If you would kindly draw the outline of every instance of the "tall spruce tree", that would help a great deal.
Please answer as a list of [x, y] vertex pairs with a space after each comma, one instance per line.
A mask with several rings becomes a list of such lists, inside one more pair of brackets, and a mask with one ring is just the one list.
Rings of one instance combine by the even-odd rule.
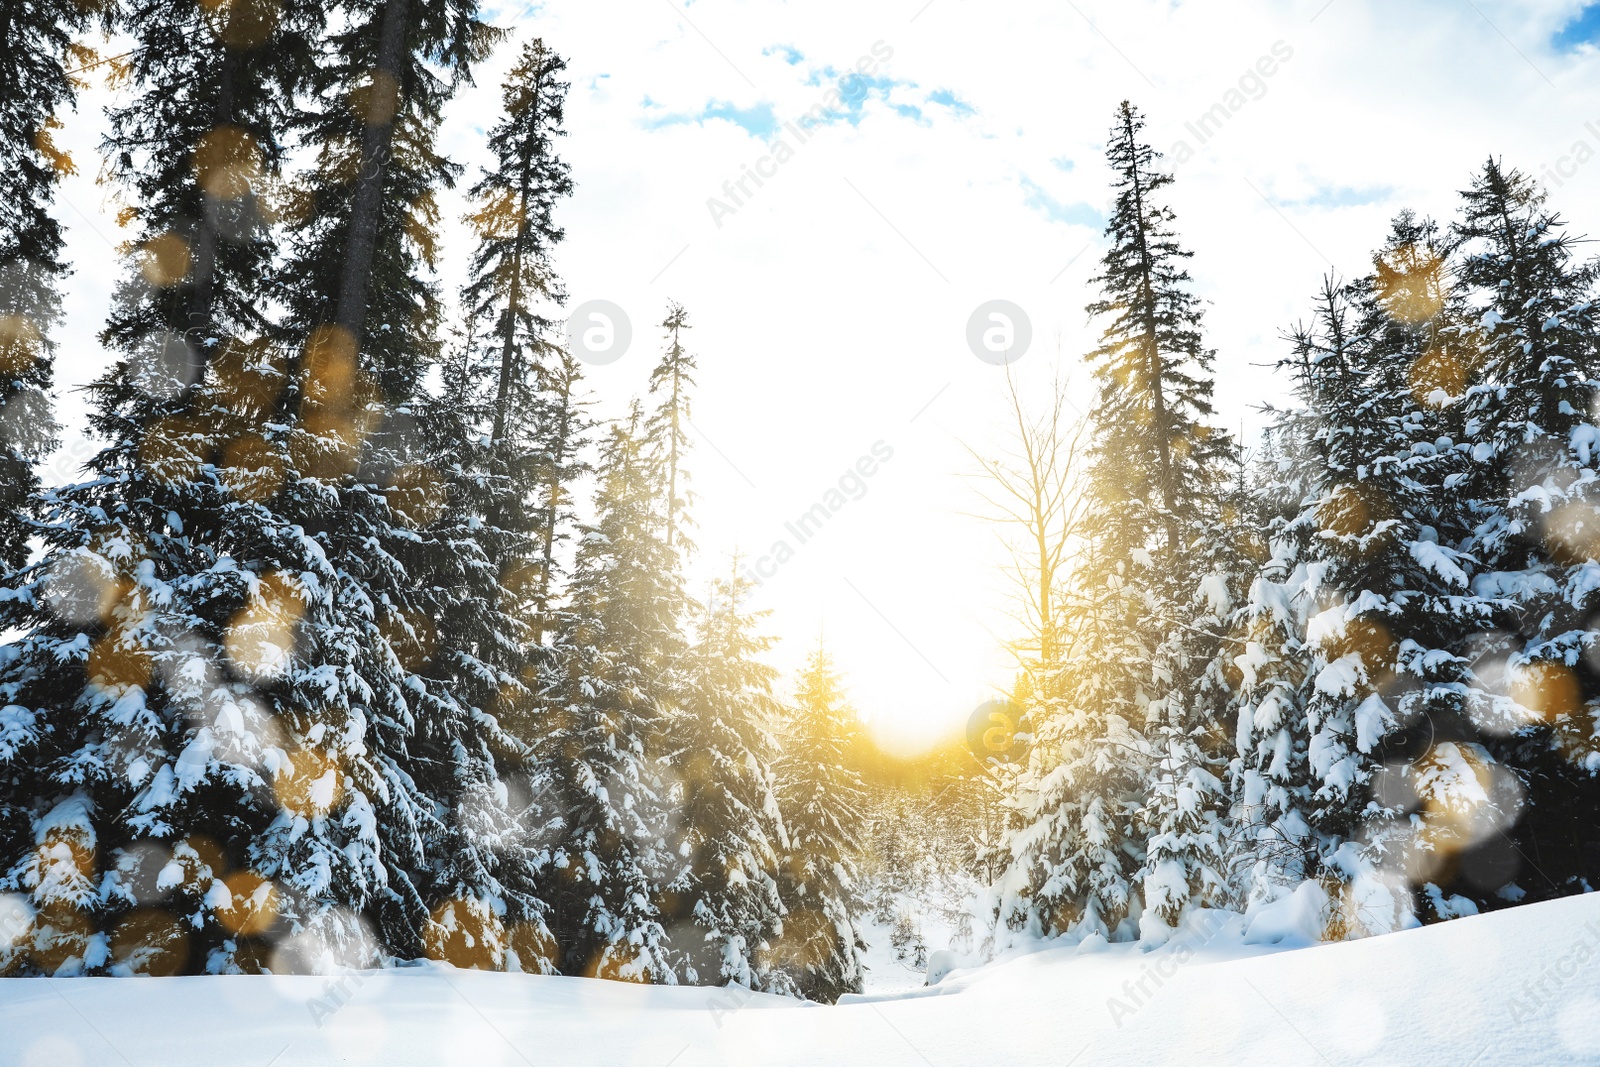
[[682, 331], [690, 329], [687, 312], [680, 304], [671, 301], [662, 325], [668, 336], [667, 348], [650, 376], [650, 394], [661, 394], [660, 400], [647, 425], [656, 459], [664, 468], [666, 479], [664, 510], [667, 544], [682, 553], [692, 548], [685, 538], [686, 513], [690, 498], [686, 487], [690, 476], [681, 464], [687, 449], [691, 407], [689, 390], [693, 387], [696, 361], [683, 344]]
[[676, 982], [677, 973], [661, 921], [661, 892], [683, 865], [669, 852], [667, 811], [655, 750], [670, 693], [665, 680], [683, 652], [678, 625], [683, 606], [674, 553], [663, 540], [656, 473], [645, 451], [642, 414], [636, 401], [628, 422], [612, 426], [600, 449], [594, 521], [581, 533], [568, 599], [552, 641], [556, 665], [546, 689], [541, 751], [553, 774], [551, 792], [561, 820], [552, 850], [549, 898], [563, 972], [634, 981]]
[[112, 177], [132, 187], [137, 244], [103, 339], [125, 357], [92, 386], [92, 425], [108, 444], [90, 463], [91, 479], [47, 495], [47, 556], [20, 575], [6, 607], [25, 636], [9, 649], [0, 683], [9, 705], [27, 712], [5, 755], [12, 782], [27, 768], [28, 818], [0, 861], [6, 883], [30, 893], [37, 909], [31, 967], [48, 972], [227, 970], [263, 966], [276, 893], [256, 864], [253, 849], [279, 805], [310, 818], [329, 779], [289, 755], [278, 719], [257, 688], [280, 675], [294, 615], [319, 596], [326, 560], [298, 558], [261, 502], [272, 495], [278, 472], [262, 458], [260, 429], [282, 380], [282, 367], [261, 337], [270, 223], [261, 207], [281, 162], [288, 115], [323, 15], [313, 5], [270, 5], [145, 4], [122, 10], [123, 25], [137, 39], [125, 69], [135, 91], [131, 102], [113, 110], [106, 145]]
[[469, 191], [475, 210], [467, 217], [478, 238], [463, 299], [489, 347], [484, 369], [493, 382], [490, 407], [491, 476], [504, 485], [488, 520], [498, 528], [519, 522], [518, 535], [537, 544], [538, 528], [527, 526], [540, 451], [538, 437], [545, 425], [546, 364], [554, 362], [557, 346], [551, 337], [557, 325], [547, 313], [566, 298], [552, 263], [553, 251], [564, 235], [552, 220], [556, 202], [571, 191], [570, 171], [557, 155], [567, 85], [558, 79], [566, 64], [537, 39], [527, 43], [502, 89], [505, 117], [490, 131], [488, 143], [496, 162]]
[[429, 954], [489, 967], [509, 964], [514, 929], [532, 931], [515, 955], [523, 969], [547, 967], [539, 906], [530, 889], [530, 854], [515, 837], [503, 773], [524, 757], [497, 719], [526, 681], [506, 669], [518, 623], [504, 612], [498, 582], [462, 493], [460, 423], [436, 418], [423, 383], [440, 360], [438, 295], [428, 273], [437, 247], [437, 195], [460, 171], [434, 147], [443, 106], [499, 34], [481, 22], [471, 0], [388, 0], [342, 7], [297, 126], [315, 161], [288, 200], [291, 251], [276, 277], [287, 319], [278, 334], [292, 355], [276, 421], [288, 471], [277, 509], [332, 564], [325, 605], [300, 617], [295, 655], [316, 669], [291, 673], [279, 697], [296, 715], [294, 738], [309, 760], [353, 761], [364, 773], [344, 779], [337, 817], [305, 829], [280, 818], [257, 844], [261, 865], [294, 902], [296, 929], [337, 937], [357, 912], [377, 931], [382, 949], [404, 958]]
[[591, 401], [580, 391], [583, 379], [577, 359], [563, 349], [555, 361], [543, 370], [544, 395], [540, 410], [541, 430], [534, 507], [539, 540], [533, 557], [536, 569], [529, 581], [512, 583], [513, 592], [520, 596], [534, 624], [533, 644], [542, 645], [554, 622], [562, 564], [557, 554], [576, 531], [575, 485], [592, 471], [586, 453], [594, 423], [587, 410]]
[[1304, 407], [1281, 418], [1277, 433], [1300, 460], [1301, 501], [1272, 531], [1274, 555], [1256, 579], [1248, 612], [1254, 640], [1238, 661], [1245, 676], [1238, 713], [1235, 781], [1246, 831], [1251, 901], [1269, 900], [1310, 879], [1324, 895], [1323, 936], [1337, 938], [1387, 930], [1409, 921], [1412, 910], [1406, 887], [1407, 849], [1388, 763], [1403, 777], [1407, 760], [1428, 760], [1427, 744], [1462, 737], [1463, 661], [1450, 650], [1461, 621], [1478, 614], [1448, 528], [1440, 530], [1443, 485], [1460, 460], [1451, 440], [1435, 434], [1453, 398], [1428, 376], [1452, 356], [1442, 344], [1450, 317], [1443, 261], [1434, 224], [1402, 212], [1374, 261], [1375, 273], [1348, 286], [1325, 280], [1313, 324], [1296, 329], [1288, 365]]
[[783, 924], [777, 877], [780, 852], [787, 842], [771, 775], [775, 705], [770, 689], [777, 672], [758, 659], [774, 641], [755, 632], [763, 614], [740, 611], [749, 591], [735, 555], [730, 578], [717, 581], [707, 602], [696, 606], [695, 635], [683, 669], [679, 701], [665, 725], [663, 759], [676, 777], [670, 801], [676, 822], [670, 842], [683, 870], [665, 887], [662, 910], [686, 981], [703, 984], [738, 984], [748, 988], [786, 987], [781, 972], [771, 972], [771, 942]]
[[863, 990], [865, 945], [857, 920], [867, 910], [854, 860], [866, 833], [864, 784], [849, 764], [850, 745], [860, 732], [856, 716], [847, 704], [840, 677], [824, 647], [818, 646], [801, 669], [782, 733], [782, 751], [774, 767], [780, 811], [788, 839], [780, 867], [779, 892], [786, 912], [773, 956], [776, 965], [789, 977], [797, 994], [809, 999], [832, 1004], [843, 994]]
[[[0, 113], [0, 571], [8, 575], [28, 561], [39, 480], [34, 465], [53, 445], [56, 427], [47, 396], [52, 384], [54, 348], [50, 334], [61, 313], [58, 279], [65, 273], [63, 229], [50, 212], [56, 181], [75, 170], [73, 160], [53, 143], [60, 109], [72, 103], [79, 85], [72, 73], [94, 57], [73, 42], [73, 34], [85, 24], [85, 8], [70, 0], [55, 3], [8, 5], [0, 15], [0, 95], [8, 104]], [[34, 846], [38, 769], [28, 758], [37, 753], [39, 709], [24, 709], [0, 745], [0, 885], [21, 889], [14, 866], [21, 854]], [[7, 599], [3, 613], [7, 625], [25, 630], [37, 623], [42, 604]], [[0, 974], [16, 973], [28, 965], [22, 945], [0, 947]], [[21, 688], [0, 679], [0, 696], [9, 707]], [[70, 916], [70, 899], [60, 908]]]
[[[1328, 745], [1323, 767], [1353, 767], [1348, 787], [1330, 777], [1322, 789], [1330, 815], [1350, 828], [1351, 843], [1328, 869], [1341, 908], [1333, 932], [1378, 932], [1408, 920], [1402, 873], [1414, 883], [1410, 909], [1425, 918], [1442, 918], [1461, 909], [1453, 890], [1462, 888], [1482, 902], [1508, 879], [1491, 870], [1507, 844], [1497, 827], [1513, 818], [1510, 778], [1481, 741], [1510, 728], [1508, 708], [1473, 675], [1475, 632], [1492, 624], [1493, 606], [1470, 582], [1477, 562], [1463, 546], [1471, 528], [1456, 491], [1471, 467], [1463, 395], [1481, 356], [1460, 329], [1470, 311], [1453, 277], [1450, 242], [1433, 221], [1405, 210], [1396, 217], [1368, 276], [1349, 285], [1368, 397], [1363, 432], [1350, 432], [1343, 459], [1362, 461], [1335, 474], [1322, 537], [1330, 565], [1322, 576], [1337, 611], [1323, 617], [1344, 622], [1324, 627], [1319, 652], [1331, 660], [1359, 658], [1361, 679], [1344, 711], [1311, 706], [1313, 720], [1344, 735]], [[1362, 717], [1382, 711], [1384, 732]], [[1470, 867], [1475, 889], [1460, 875]]]
[[436, 502], [415, 494], [399, 499], [398, 514], [418, 522], [420, 537], [450, 550], [436, 553], [426, 565], [409, 564], [407, 573], [427, 583], [424, 591], [431, 615], [402, 611], [383, 615], [383, 632], [402, 669], [416, 679], [406, 683], [416, 731], [406, 747], [428, 777], [407, 769], [423, 785], [439, 816], [421, 842], [425, 863], [436, 875], [424, 894], [434, 902], [425, 940], [426, 954], [463, 966], [548, 971], [555, 968], [553, 937], [548, 929], [538, 880], [548, 857], [547, 811], [531, 803], [544, 776], [532, 743], [546, 652], [533, 643], [533, 628], [514, 593], [503, 585], [503, 565], [496, 559], [508, 538], [485, 518], [501, 503], [493, 482], [482, 476], [481, 430], [449, 390], [419, 404], [418, 430], [443, 484]]
[[1115, 174], [1116, 208], [1106, 230], [1112, 241], [1098, 279], [1103, 295], [1089, 313], [1111, 318], [1091, 359], [1103, 386], [1094, 414], [1097, 435], [1090, 490], [1099, 507], [1090, 535], [1106, 538], [1104, 561], [1122, 565], [1128, 588], [1146, 603], [1134, 609], [1136, 631], [1149, 636], [1148, 673], [1120, 691], [1151, 742], [1151, 791], [1137, 819], [1145, 858], [1139, 873], [1146, 912], [1140, 923], [1148, 934], [1176, 925], [1190, 901], [1216, 902], [1226, 898], [1219, 816], [1224, 807], [1216, 753], [1204, 743], [1211, 730], [1202, 682], [1216, 665], [1216, 623], [1205, 616], [1226, 612], [1230, 596], [1214, 556], [1225, 525], [1220, 505], [1236, 463], [1233, 442], [1210, 425], [1213, 353], [1200, 336], [1201, 312], [1183, 262], [1192, 255], [1177, 243], [1171, 210], [1159, 201], [1172, 176], [1157, 169], [1154, 151], [1139, 141], [1143, 117], [1124, 103], [1107, 152]]
[[[537, 880], [548, 859], [550, 810], [537, 803], [550, 770], [537, 758], [538, 700], [549, 658], [542, 641], [557, 534], [543, 529], [551, 470], [563, 495], [573, 477], [572, 458], [583, 433], [570, 363], [550, 339], [549, 307], [564, 297], [550, 254], [562, 235], [551, 219], [555, 201], [571, 189], [565, 166], [554, 153], [566, 86], [555, 78], [565, 65], [537, 39], [526, 46], [501, 91], [507, 115], [489, 134], [497, 165], [469, 190], [477, 209], [468, 217], [479, 239], [463, 294], [469, 320], [460, 356], [446, 367], [443, 393], [426, 405], [440, 472], [449, 486], [448, 505], [429, 532], [450, 541], [462, 570], [430, 569], [436, 597], [445, 600], [428, 675], [468, 714], [466, 721], [447, 707], [430, 716], [476, 724], [450, 744], [478, 744], [464, 772], [444, 847], [469, 861], [444, 892], [451, 924], [429, 948], [455, 960], [496, 966], [512, 960], [523, 970], [555, 967], [553, 937], [546, 926]], [[513, 899], [521, 919], [506, 930], [501, 904]]]
[[[1220, 498], [1235, 465], [1232, 441], [1209, 425], [1212, 355], [1200, 335], [1201, 314], [1172, 225], [1173, 215], [1159, 196], [1172, 177], [1156, 168], [1157, 154], [1139, 139], [1144, 121], [1130, 103], [1121, 105], [1107, 145], [1117, 196], [1098, 285], [1102, 295], [1087, 310], [1108, 320], [1092, 360], [1100, 383], [1089, 484], [1088, 551], [1077, 578], [1077, 611], [1085, 621], [1061, 713], [1034, 721], [1041, 741], [1019, 786], [1021, 828], [1010, 835], [1011, 862], [1001, 881], [1001, 918], [1048, 934], [1073, 929], [1116, 936], [1124, 919], [1134, 918], [1148, 937], [1176, 925], [1188, 904], [1225, 898], [1220, 817], [1226, 803], [1216, 772], [1221, 760], [1202, 741], [1212, 730], [1196, 683], [1216, 666], [1218, 638], [1207, 627], [1188, 624], [1227, 597], [1224, 577], [1212, 574], [1214, 553], [1207, 544], [1222, 523]], [[1142, 900], [1144, 913], [1129, 913]]]
[[[1600, 439], [1592, 406], [1600, 376], [1595, 263], [1575, 263], [1575, 242], [1531, 178], [1490, 159], [1464, 194], [1462, 217], [1453, 230], [1459, 283], [1470, 321], [1461, 347], [1475, 348], [1473, 381], [1461, 403], [1471, 463], [1458, 488], [1469, 530], [1459, 549], [1473, 560], [1472, 588], [1493, 605], [1493, 617], [1471, 649], [1486, 697], [1480, 702], [1489, 751], [1516, 770], [1526, 794], [1525, 814], [1511, 835], [1519, 855], [1506, 855], [1508, 863], [1533, 867], [1516, 884], [1535, 897], [1569, 892], [1600, 879], [1592, 821], [1585, 815], [1599, 799], [1600, 746], [1596, 743], [1600, 681], [1595, 665], [1600, 638], [1591, 621], [1598, 605], [1596, 460]], [[1509, 709], [1493, 697], [1498, 679], [1515, 702]]]
[[1232, 867], [1243, 889], [1242, 902], [1248, 907], [1292, 889], [1306, 878], [1304, 844], [1310, 827], [1304, 810], [1311, 787], [1295, 776], [1305, 759], [1302, 705], [1308, 670], [1305, 633], [1308, 599], [1300, 594], [1307, 574], [1298, 539], [1284, 530], [1300, 513], [1316, 473], [1310, 432], [1299, 432], [1310, 417], [1301, 408], [1278, 412], [1268, 428], [1253, 473], [1251, 517], [1262, 534], [1257, 570], [1236, 616], [1234, 630], [1241, 645], [1234, 649], [1233, 666], [1237, 672], [1235, 758], [1229, 772], [1235, 803], [1232, 816], [1236, 826]]
[[61, 313], [58, 279], [65, 274], [63, 230], [50, 211], [57, 181], [76, 170], [71, 157], [53, 142], [61, 123], [58, 111], [73, 104], [79, 84], [74, 72], [97, 60], [92, 51], [72, 39], [88, 22], [89, 8], [75, 0], [47, 2], [8, 6], [0, 17], [0, 97], [7, 103], [0, 115], [0, 569], [18, 568], [27, 561], [31, 502], [39, 483], [33, 466], [53, 445], [56, 428], [47, 397], [52, 384], [54, 347], [50, 334]]
[[556, 153], [568, 85], [558, 79], [566, 64], [537, 38], [525, 45], [501, 92], [506, 116], [488, 134], [496, 165], [468, 190], [475, 206], [468, 219], [478, 238], [463, 298], [483, 348], [469, 352], [468, 391], [485, 393], [461, 407], [479, 412], [487, 434], [480, 462], [488, 493], [485, 536], [495, 542], [490, 551], [521, 614], [532, 625], [532, 645], [542, 645], [558, 569], [556, 553], [571, 518], [571, 483], [586, 470], [578, 457], [586, 430], [579, 367], [553, 337], [557, 324], [549, 315], [566, 297], [552, 262], [553, 251], [564, 235], [552, 217], [558, 200], [572, 191], [569, 169]]

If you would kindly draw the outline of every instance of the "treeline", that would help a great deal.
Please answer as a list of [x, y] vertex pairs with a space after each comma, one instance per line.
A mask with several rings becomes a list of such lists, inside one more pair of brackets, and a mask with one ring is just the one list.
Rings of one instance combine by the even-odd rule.
[[[1091, 360], [1099, 385], [1081, 453], [1050, 414], [1018, 420], [1041, 505], [1012, 513], [1042, 550], [1023, 571], [1032, 632], [1018, 690], [1033, 745], [1026, 765], [1010, 777], [1011, 832], [997, 859], [996, 938], [1019, 931], [1162, 939], [1196, 906], [1261, 909], [1296, 893], [1318, 936], [1335, 940], [1590, 889], [1600, 881], [1600, 621], [1600, 430], [1594, 414], [1600, 365], [1597, 271], [1531, 178], [1492, 159], [1474, 176], [1449, 224], [1401, 212], [1361, 278], [1325, 280], [1307, 322], [1288, 334], [1282, 362], [1299, 402], [1272, 416], [1263, 447], [1248, 459], [1212, 413], [1213, 359], [1164, 190], [1172, 181], [1142, 137], [1142, 117], [1124, 103], [1108, 142], [1117, 198], [1091, 312], [1105, 327]], [[1052, 506], [1059, 470], [1083, 470], [1082, 507]], [[1001, 486], [1028, 488], [1027, 467], [1000, 467]]]
[[[691, 522], [685, 437], [695, 367], [684, 309], [671, 305], [648, 395], [609, 426], [590, 417], [581, 370], [561, 339], [554, 208], [573, 186], [557, 150], [564, 123], [564, 62], [538, 39], [521, 46], [486, 144], [493, 162], [467, 185], [474, 246], [453, 317], [436, 269], [442, 194], [466, 177], [437, 147], [444, 107], [507, 33], [480, 20], [475, 0], [127, 0], [102, 6], [50, 1], [6, 8], [0, 69], [0, 399], [4, 399], [0, 687], [0, 974], [297, 972], [428, 957], [467, 966], [660, 982], [730, 983], [830, 1000], [861, 985], [859, 911], [848, 844], [858, 836], [857, 784], [836, 751], [850, 715], [824, 652], [812, 657], [791, 707], [775, 700], [758, 617], [745, 612], [737, 561], [702, 601], [683, 588]], [[54, 437], [48, 394], [66, 262], [51, 193], [74, 164], [51, 143], [56, 117], [97, 68], [122, 88], [102, 150], [130, 239], [102, 340], [118, 358], [90, 387], [92, 430], [104, 444], [73, 484], [42, 488], [33, 469]], [[127, 51], [102, 58], [73, 42], [93, 25], [122, 35]]]

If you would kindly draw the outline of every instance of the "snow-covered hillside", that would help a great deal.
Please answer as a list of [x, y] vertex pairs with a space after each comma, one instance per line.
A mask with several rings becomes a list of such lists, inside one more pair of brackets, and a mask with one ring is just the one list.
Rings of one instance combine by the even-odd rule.
[[326, 978], [26, 979], [0, 981], [0, 1063], [60, 1067], [82, 1064], [164, 1065], [461, 1064], [474, 1067], [561, 1062], [683, 1067], [715, 1063], [908, 1065], [1233, 1064], [1561, 1064], [1600, 1061], [1600, 896], [1590, 894], [1360, 941], [1288, 951], [1241, 945], [1236, 923], [1150, 953], [1133, 946], [1046, 948], [897, 997], [861, 998], [828, 1009], [725, 990], [639, 987], [579, 979], [517, 976], [430, 968]]

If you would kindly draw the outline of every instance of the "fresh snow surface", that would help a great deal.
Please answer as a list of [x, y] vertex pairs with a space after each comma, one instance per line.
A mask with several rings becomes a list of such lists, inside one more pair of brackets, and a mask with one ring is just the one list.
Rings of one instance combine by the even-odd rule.
[[934, 987], [822, 1008], [731, 990], [629, 986], [599, 981], [477, 973], [432, 966], [332, 978], [0, 979], [0, 1063], [27, 1067], [350, 1064], [409, 1065], [627, 1064], [660, 1067], [728, 1063], [942, 1067], [949, 1065], [1256, 1064], [1288, 1065], [1600, 1063], [1600, 895], [1589, 894], [1354, 942], [1306, 947], [1246, 945], [1238, 916], [1216, 921], [1212, 936], [1183, 931], [1150, 953], [1134, 945], [1040, 946], [983, 968], [955, 972]]
[[[870, 913], [859, 920], [860, 931], [868, 947], [864, 955], [865, 969], [864, 984], [866, 992], [873, 996], [899, 994], [919, 989], [926, 984], [926, 971], [899, 957], [892, 943], [893, 925], [879, 922]], [[956, 929], [931, 909], [913, 910], [917, 932], [929, 954], [954, 940]], [[903, 901], [914, 909], [918, 902], [913, 898], [902, 897]]]

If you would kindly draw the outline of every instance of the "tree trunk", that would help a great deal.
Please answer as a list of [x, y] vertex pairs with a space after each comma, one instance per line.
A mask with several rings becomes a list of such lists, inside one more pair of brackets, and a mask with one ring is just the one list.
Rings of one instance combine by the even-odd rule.
[[561, 468], [571, 429], [571, 376], [564, 373], [562, 381], [560, 424], [551, 457], [551, 469], [547, 485], [545, 525], [542, 534], [540, 573], [534, 627], [534, 645], [542, 645], [553, 573], [552, 557], [556, 524], [561, 495]]
[[1143, 210], [1143, 191], [1135, 153], [1137, 149], [1131, 117], [1125, 117], [1125, 134], [1133, 162], [1132, 176], [1137, 222], [1135, 233], [1140, 257], [1141, 273], [1140, 281], [1143, 325], [1143, 344], [1155, 425], [1154, 429], [1158, 453], [1159, 474], [1169, 558], [1175, 562], [1180, 548], [1176, 522], [1169, 419], [1164, 398], [1164, 368], [1159, 352], [1152, 264], [1146, 238]]
[[[204, 206], [195, 242], [189, 296], [186, 309], [186, 331], [194, 340], [202, 340], [212, 327], [216, 264], [219, 232], [220, 199], [203, 190], [202, 195]], [[214, 128], [234, 125], [234, 84], [238, 62], [237, 51], [225, 46], [213, 124]]]
[[[362, 137], [360, 166], [354, 191], [346, 243], [346, 256], [340, 284], [335, 322], [348, 332], [358, 346], [362, 339], [367, 299], [383, 204], [384, 182], [391, 151], [394, 120], [401, 105], [400, 61], [404, 53], [408, 0], [388, 0], [383, 11], [373, 85], [375, 94], [387, 87], [381, 83], [386, 76], [395, 95], [393, 101], [368, 100], [368, 117]], [[391, 104], [393, 109], [382, 122], [372, 122], [373, 109]]]

